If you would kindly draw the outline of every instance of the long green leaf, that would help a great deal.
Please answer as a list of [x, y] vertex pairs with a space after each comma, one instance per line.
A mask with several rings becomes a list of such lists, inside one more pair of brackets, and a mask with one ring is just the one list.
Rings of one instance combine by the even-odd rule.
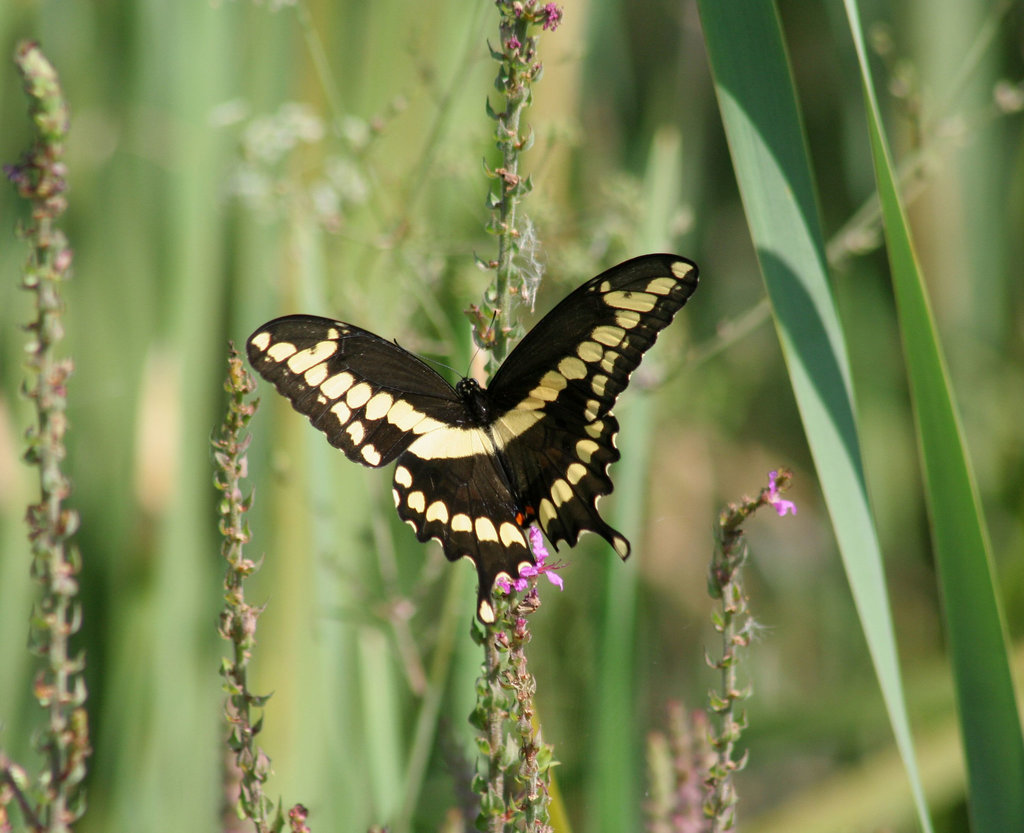
[[[700, 0], [699, 7], [719, 103], [739, 186], [794, 391], [862, 625], [924, 830], [931, 830], [915, 760], [900, 675], [878, 539], [866, 492], [848, 359], [827, 279], [823, 238], [818, 219], [815, 192], [794, 88], [775, 8], [768, 0]], [[706, 264], [705, 275], [713, 277], [714, 264]]]
[[975, 481], [967, 455], [947, 370], [901, 201], [877, 105], [856, 2], [844, 0], [860, 64], [873, 158], [917, 429], [939, 581], [942, 595], [968, 772], [970, 814], [974, 832], [1024, 830], [1024, 750], [1009, 666], [1005, 626], [996, 591], [990, 552]]

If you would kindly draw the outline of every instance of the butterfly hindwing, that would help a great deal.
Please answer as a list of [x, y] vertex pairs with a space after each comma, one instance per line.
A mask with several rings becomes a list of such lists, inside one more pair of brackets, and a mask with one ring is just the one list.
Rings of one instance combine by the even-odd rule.
[[315, 316], [289, 315], [270, 322], [251, 335], [247, 345], [250, 363], [269, 381], [337, 447], [353, 461], [376, 468], [392, 461], [418, 437], [442, 425], [465, 423], [467, 416], [453, 388], [422, 360], [392, 342], [349, 324]]
[[[521, 495], [527, 517], [536, 518], [549, 541], [557, 548], [557, 542], [564, 541], [574, 547], [582, 530], [593, 531], [606, 539], [621, 557], [627, 557], [630, 549], [628, 541], [601, 518], [597, 510], [597, 499], [613, 490], [607, 467], [619, 459], [620, 453], [613, 443], [619, 425], [612, 414], [607, 413], [604, 417], [586, 425], [583, 434], [553, 420], [541, 422], [508, 445], [517, 463], [513, 468], [516, 476], [515, 491]], [[495, 424], [496, 432], [501, 432], [501, 417]]]
[[489, 599], [496, 578], [503, 574], [509, 578], [518, 578], [522, 564], [533, 564], [535, 560], [528, 546], [526, 532], [517, 518], [517, 506], [510, 484], [498, 458], [492, 453], [490, 440], [483, 429], [475, 428], [478, 453], [438, 460], [417, 457], [415, 443], [397, 460], [393, 482], [393, 496], [399, 516], [413, 527], [419, 540], [424, 541], [435, 538], [441, 543], [446, 557], [453, 562], [467, 556], [474, 564], [478, 574], [478, 612], [482, 621], [494, 621]]

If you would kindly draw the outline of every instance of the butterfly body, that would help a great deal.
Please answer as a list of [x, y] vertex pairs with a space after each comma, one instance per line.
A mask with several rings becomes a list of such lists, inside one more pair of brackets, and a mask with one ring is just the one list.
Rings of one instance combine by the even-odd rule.
[[251, 365], [353, 461], [376, 468], [394, 461], [393, 494], [398, 515], [414, 529], [419, 540], [439, 539], [449, 560], [467, 557], [475, 564], [479, 577], [478, 616], [487, 623], [495, 619], [490, 597], [494, 582], [501, 574], [516, 579], [523, 565], [534, 563], [526, 530], [536, 521], [554, 546], [563, 540], [575, 546], [581, 531], [593, 531], [605, 538], [622, 558], [629, 556], [629, 542], [600, 518], [596, 499], [613, 491], [607, 468], [620, 457], [614, 442], [619, 425], [610, 411], [643, 355], [697, 287], [697, 268], [691, 261], [672, 255], [648, 255], [620, 264], [579, 287], [542, 319], [511, 353], [485, 389], [469, 377], [452, 386], [423, 361], [394, 343], [347, 323], [306, 315], [286, 316], [267, 323], [250, 337], [247, 347]]

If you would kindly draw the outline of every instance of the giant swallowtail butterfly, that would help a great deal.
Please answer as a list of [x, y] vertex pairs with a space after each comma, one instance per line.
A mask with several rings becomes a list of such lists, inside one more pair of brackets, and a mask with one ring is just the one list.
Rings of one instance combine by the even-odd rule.
[[535, 563], [525, 532], [536, 521], [553, 546], [563, 540], [574, 546], [581, 532], [590, 530], [602, 536], [623, 559], [629, 555], [630, 543], [599, 516], [596, 500], [614, 489], [607, 468], [620, 457], [614, 441], [619, 426], [611, 410], [644, 354], [698, 286], [698, 266], [683, 257], [656, 253], [623, 262], [580, 286], [537, 323], [501, 365], [486, 389], [467, 377], [453, 387], [426, 363], [393, 342], [347, 323], [306, 315], [283, 316], [260, 327], [247, 341], [250, 364], [353, 461], [375, 468], [394, 462], [393, 495], [399, 516], [413, 527], [419, 540], [438, 539], [449, 561], [468, 556], [476, 566], [479, 582], [477, 615], [487, 624], [496, 618], [490, 598], [497, 576], [517, 578], [523, 565]]

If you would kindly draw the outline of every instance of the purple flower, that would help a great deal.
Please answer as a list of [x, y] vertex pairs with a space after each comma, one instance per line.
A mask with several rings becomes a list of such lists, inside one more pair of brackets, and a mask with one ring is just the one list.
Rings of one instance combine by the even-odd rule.
[[549, 555], [544, 542], [543, 536], [539, 527], [534, 525], [529, 528], [530, 546], [532, 551], [537, 559], [539, 565], [543, 563]]
[[525, 578], [510, 580], [503, 575], [499, 575], [495, 581], [495, 585], [505, 593], [510, 594], [513, 590], [518, 591], [525, 589], [527, 582]]
[[542, 534], [539, 528], [532, 525], [529, 530], [531, 549], [536, 560], [536, 565], [526, 565], [521, 569], [519, 578], [512, 580], [500, 577], [495, 582], [504, 592], [523, 591], [528, 585], [528, 578], [542, 574], [546, 576], [549, 581], [561, 590], [564, 584], [563, 579], [554, 572], [562, 567], [561, 563], [544, 564], [549, 555], [545, 547]]
[[544, 18], [543, 29], [554, 31], [560, 23], [564, 12], [554, 2], [550, 2], [545, 5], [543, 12]]
[[773, 506], [781, 518], [788, 514], [796, 514], [797, 508], [794, 502], [782, 498], [779, 492], [778, 483], [779, 475], [778, 471], [774, 470], [769, 472], [769, 484], [767, 502]]
[[506, 42], [506, 46], [509, 52], [515, 52], [521, 48], [521, 43], [515, 35], [512, 35]]

